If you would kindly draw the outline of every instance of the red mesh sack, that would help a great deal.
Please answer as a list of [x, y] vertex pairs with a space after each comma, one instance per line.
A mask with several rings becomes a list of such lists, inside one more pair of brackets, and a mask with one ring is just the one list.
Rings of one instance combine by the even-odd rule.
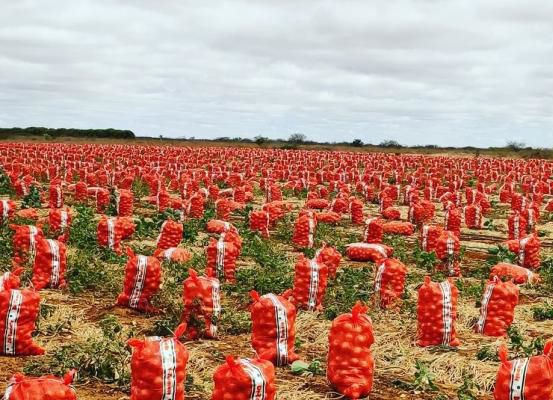
[[526, 200], [524, 196], [518, 193], [513, 193], [511, 197], [511, 209], [514, 211], [522, 211], [523, 207], [526, 202]]
[[521, 266], [532, 269], [536, 269], [540, 267], [541, 260], [540, 259], [540, 251], [541, 245], [537, 235], [529, 235], [520, 240], [511, 240], [506, 242], [509, 251], [516, 253], [518, 256], [518, 264]]
[[72, 220], [71, 213], [69, 209], [50, 209], [48, 218], [50, 230], [56, 234], [59, 235], [58, 240], [63, 242], [67, 242], [69, 235], [69, 229]]
[[511, 203], [512, 193], [510, 190], [506, 190], [504, 189], [500, 191], [499, 196], [499, 201], [502, 203]]
[[347, 212], [349, 209], [348, 201], [342, 198], [334, 198], [329, 206], [329, 209], [333, 212], [340, 214]]
[[33, 262], [36, 252], [36, 246], [39, 240], [44, 239], [44, 235], [41, 229], [31, 225], [26, 225], [22, 226], [10, 224], [9, 227], [15, 232], [12, 239], [13, 255], [13, 259], [17, 264], [21, 264]]
[[157, 239], [157, 249], [167, 249], [173, 247], [178, 247], [182, 239], [184, 229], [183, 224], [169, 219], [163, 222], [160, 233]]
[[392, 207], [388, 207], [383, 210], [381, 214], [384, 219], [393, 220], [400, 220], [401, 218], [401, 213], [399, 209]]
[[341, 217], [340, 214], [339, 214], [335, 212], [331, 211], [329, 212], [319, 212], [315, 213], [315, 215], [317, 222], [320, 222], [330, 224], [336, 224], [340, 221]]
[[393, 205], [393, 199], [390, 197], [381, 195], [380, 200], [379, 208], [381, 212], [382, 212], [388, 208], [391, 208]]
[[431, 282], [430, 276], [426, 276], [423, 284], [418, 291], [417, 316], [417, 337], [416, 344], [422, 347], [443, 345], [457, 347], [460, 343], [456, 337], [455, 324], [457, 316], [457, 308], [458, 290], [452, 280], [446, 280], [439, 283]]
[[412, 223], [408, 222], [396, 221], [391, 221], [383, 224], [383, 232], [386, 234], [393, 234], [407, 236], [411, 236], [414, 232], [415, 227]]
[[170, 200], [170, 196], [168, 192], [163, 188], [154, 197], [154, 203], [156, 206], [158, 211], [160, 212], [164, 212], [169, 206]]
[[133, 194], [130, 190], [120, 189], [116, 189], [115, 192], [115, 205], [116, 211], [118, 216], [125, 217], [131, 217], [133, 214], [133, 207], [134, 201]]
[[269, 212], [259, 210], [250, 212], [249, 219], [249, 226], [250, 230], [260, 232], [262, 236], [266, 238], [270, 236], [269, 227], [270, 229], [270, 221], [271, 221]]
[[423, 251], [427, 252], [431, 252], [435, 251], [439, 237], [440, 237], [443, 231], [442, 227], [435, 225], [423, 225], [420, 236], [420, 246]]
[[184, 344], [178, 340], [187, 327], [179, 325], [175, 331], [174, 337], [166, 338], [150, 337], [143, 340], [131, 339], [127, 343], [132, 347], [131, 370], [131, 400], [185, 400], [186, 366], [189, 358], [189, 354]]
[[291, 209], [291, 205], [288, 203], [280, 201], [272, 201], [274, 202], [264, 204], [262, 209], [270, 214], [270, 219], [272, 225], [278, 220], [288, 213]]
[[225, 232], [224, 232], [220, 235], [226, 243], [227, 242], [233, 243], [236, 248], [237, 256], [237, 258], [240, 254], [242, 245], [242, 239], [239, 234], [237, 229], [232, 229], [232, 230]]
[[130, 219], [122, 217], [110, 217], [102, 216], [102, 217], [98, 224], [97, 231], [97, 238], [99, 245], [112, 250], [119, 254], [122, 254], [121, 243], [122, 240], [132, 235], [134, 231], [135, 226]]
[[195, 194], [197, 195], [192, 196], [189, 201], [187, 205], [187, 210], [186, 214], [192, 218], [199, 219], [203, 217], [205, 206], [205, 200], [204, 196], [200, 194]]
[[361, 225], [364, 223], [363, 206], [363, 202], [358, 199], [354, 199], [356, 198], [350, 200], [349, 207], [349, 211], [351, 216], [351, 220], [352, 224], [357, 225]]
[[515, 211], [509, 216], [508, 221], [508, 240], [518, 240], [526, 236], [527, 222], [525, 217], [521, 216], [519, 212]]
[[405, 281], [406, 280], [407, 268], [401, 261], [393, 258], [387, 258], [381, 262], [377, 269], [374, 286], [375, 292], [375, 297], [380, 307], [385, 308], [389, 308], [395, 305], [399, 302], [404, 291]]
[[300, 215], [296, 221], [293, 235], [292, 240], [294, 244], [298, 247], [303, 248], [312, 248], [314, 244], [314, 239], [316, 228], [317, 222], [315, 218], [312, 213], [306, 213], [305, 215]]
[[87, 188], [90, 197], [91, 196], [94, 198], [96, 210], [99, 213], [103, 213], [108, 208], [110, 201], [110, 195], [109, 190], [102, 188], [94, 187], [96, 188]]
[[317, 199], [313, 199], [307, 200], [305, 207], [307, 208], [320, 210], [325, 209], [329, 207], [329, 201], [325, 199], [321, 199], [319, 198]]
[[364, 236], [363, 241], [369, 243], [381, 243], [382, 241], [384, 232], [383, 227], [384, 222], [381, 218], [374, 217], [370, 218], [365, 221], [365, 225]]
[[545, 207], [545, 211], [549, 212], [553, 212], [553, 199], [550, 199], [547, 203]]
[[52, 288], [62, 288], [66, 286], [65, 278], [66, 266], [66, 247], [64, 243], [51, 239], [42, 239], [37, 244], [37, 251], [33, 266], [32, 284], [37, 291], [47, 287]]
[[346, 255], [350, 260], [355, 261], [371, 261], [377, 263], [381, 261], [386, 258], [390, 257], [393, 253], [393, 249], [390, 247], [382, 244], [372, 243], [354, 243], [346, 245]]
[[217, 218], [224, 220], [228, 220], [230, 216], [231, 211], [233, 210], [233, 206], [231, 201], [225, 198], [219, 198], [215, 203], [216, 208]]
[[61, 208], [63, 205], [63, 194], [62, 190], [61, 185], [57, 184], [51, 184], [49, 188], [49, 207], [52, 208]]
[[529, 269], [516, 265], [507, 263], [497, 263], [491, 270], [490, 275], [490, 279], [495, 275], [501, 278], [511, 279], [517, 284], [523, 284], [527, 283], [535, 284], [540, 282], [540, 278], [538, 274], [534, 272]]
[[506, 345], [502, 344], [498, 353], [501, 363], [496, 378], [494, 390], [494, 400], [544, 400], [551, 399], [553, 395], [553, 341], [548, 341], [545, 345], [543, 355], [520, 359], [508, 360], [508, 351]]
[[475, 327], [475, 332], [494, 337], [506, 336], [507, 330], [513, 322], [515, 308], [518, 303], [519, 295], [519, 288], [511, 281], [503, 282], [495, 275], [492, 279], [487, 282], [481, 302], [480, 315]]
[[540, 217], [538, 209], [533, 207], [527, 207], [522, 210], [521, 215], [526, 219], [527, 223], [527, 232], [531, 232], [535, 231], [536, 226], [539, 221], [539, 217]]
[[22, 374], [17, 374], [12, 377], [4, 395], [4, 400], [77, 400], [75, 389], [71, 385], [74, 377], [75, 371], [70, 371], [62, 378], [56, 377], [51, 375], [39, 377], [27, 377]]
[[215, 370], [214, 377], [214, 389], [212, 395], [211, 400], [275, 400], [276, 396], [275, 371], [274, 365], [270, 361], [259, 359], [235, 359], [230, 356], [226, 356], [226, 363], [220, 366]]
[[175, 247], [164, 249], [156, 249], [153, 256], [157, 258], [161, 261], [165, 261], [172, 262], [180, 264], [184, 264], [192, 259], [192, 254], [187, 249]]
[[207, 265], [206, 272], [208, 276], [216, 276], [218, 279], [227, 281], [233, 284], [236, 280], [235, 278], [236, 260], [239, 255], [239, 251], [234, 243], [225, 240], [225, 236], [221, 235], [220, 239], [211, 238], [207, 250]]
[[294, 305], [283, 297], [272, 294], [268, 294], [261, 296], [256, 292], [252, 290], [251, 295], [253, 302], [251, 309], [252, 331], [252, 346], [259, 358], [270, 361], [277, 366], [284, 366], [300, 358], [294, 352], [295, 341], [295, 329], [296, 309]]
[[88, 187], [86, 183], [82, 181], [80, 181], [75, 184], [75, 200], [78, 202], [86, 202], [86, 201], [88, 197]]
[[11, 218], [12, 218], [15, 212], [16, 208], [16, 203], [11, 200], [4, 199], [0, 200], [0, 223], [4, 223]]
[[466, 226], [470, 229], [482, 229], [482, 211], [480, 205], [473, 204], [468, 206], [464, 207], [464, 214], [465, 222]]
[[365, 398], [372, 390], [374, 371], [374, 359], [370, 348], [374, 342], [374, 335], [371, 318], [366, 314], [367, 308], [358, 302], [353, 308], [351, 313], [343, 314], [334, 319], [329, 334], [329, 348], [327, 362], [327, 377], [331, 385], [340, 393], [351, 399]]
[[322, 309], [322, 300], [324, 296], [327, 284], [328, 268], [325, 264], [320, 263], [315, 259], [310, 260], [301, 254], [295, 265], [295, 269], [294, 282], [292, 292], [293, 301], [296, 307], [300, 309], [306, 309], [310, 311]]
[[325, 243], [322, 248], [317, 251], [315, 255], [315, 259], [320, 263], [325, 264], [328, 268], [328, 276], [332, 278], [336, 277], [336, 272], [341, 260], [341, 254], [334, 247], [330, 246]]
[[157, 311], [150, 303], [151, 298], [159, 291], [161, 280], [161, 267], [158, 258], [141, 255], [135, 255], [131, 249], [127, 248], [128, 261], [125, 267], [124, 285], [122, 293], [120, 293], [117, 299], [117, 305], [129, 307], [140, 311], [151, 312]]
[[207, 222], [207, 232], [221, 234], [232, 230], [237, 232], [237, 229], [229, 222], [221, 220], [213, 219]]
[[451, 206], [445, 210], [444, 222], [444, 226], [445, 230], [453, 232], [456, 236], [460, 237], [461, 217], [461, 213], [459, 209], [455, 207]]
[[0, 355], [20, 356], [27, 355], [42, 355], [45, 351], [40, 346], [33, 342], [32, 334], [36, 327], [35, 324], [38, 317], [40, 306], [40, 297], [38, 292], [25, 289], [21, 290], [12, 289], [8, 284], [6, 290], [0, 292]]
[[25, 268], [17, 267], [12, 271], [8, 271], [3, 273], [0, 277], [0, 291], [7, 290], [10, 288], [15, 289], [19, 288], [20, 284], [20, 276], [24, 269]]
[[36, 208], [31, 208], [27, 209], [22, 209], [16, 212], [16, 216], [26, 219], [35, 220], [35, 221], [39, 219], [39, 216]]
[[181, 321], [186, 323], [187, 329], [186, 336], [192, 339], [196, 338], [202, 334], [210, 338], [215, 338], [217, 335], [217, 321], [221, 312], [220, 284], [218, 279], [210, 277], [199, 277], [194, 269], [189, 269], [189, 277], [183, 282], [183, 299], [184, 307]]
[[437, 257], [441, 262], [437, 267], [438, 270], [446, 272], [450, 276], [455, 276], [457, 277], [461, 275], [459, 257], [460, 249], [460, 242], [458, 237], [452, 232], [444, 230], [438, 239], [435, 251]]

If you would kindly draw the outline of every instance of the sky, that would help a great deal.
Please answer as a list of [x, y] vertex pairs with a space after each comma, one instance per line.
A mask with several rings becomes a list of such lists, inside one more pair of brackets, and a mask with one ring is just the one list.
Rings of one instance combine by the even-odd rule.
[[553, 147], [553, 0], [283, 0], [219, 1], [201, 0], [0, 0], [0, 127], [29, 126], [130, 129], [140, 136], [215, 138], [225, 136], [286, 138], [297, 131], [316, 141], [350, 141], [358, 138], [373, 145], [391, 139], [406, 145], [501, 146], [512, 140], [536, 147]]

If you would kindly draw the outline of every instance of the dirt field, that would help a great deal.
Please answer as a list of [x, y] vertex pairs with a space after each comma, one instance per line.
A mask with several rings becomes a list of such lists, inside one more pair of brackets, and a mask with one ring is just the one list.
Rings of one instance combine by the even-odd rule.
[[[404, 305], [395, 310], [381, 310], [370, 302], [369, 314], [373, 320], [376, 342], [372, 348], [376, 362], [374, 388], [370, 398], [376, 400], [399, 399], [490, 399], [499, 362], [491, 360], [480, 360], [477, 355], [487, 346], [494, 353], [500, 343], [509, 343], [509, 339], [488, 338], [475, 333], [472, 327], [480, 312], [476, 304], [480, 300], [482, 277], [487, 275], [488, 250], [506, 239], [508, 205], [499, 204], [494, 209], [493, 230], [470, 230], [463, 227], [460, 241], [465, 250], [462, 262], [463, 277], [456, 326], [461, 345], [457, 349], [443, 348], [427, 349], [414, 346], [417, 324], [415, 308], [418, 288], [428, 271], [416, 265], [414, 250], [417, 245], [416, 237], [394, 238], [396, 252], [404, 252], [403, 260], [409, 268]], [[163, 310], [161, 314], [149, 315], [114, 306], [118, 292], [108, 288], [121, 286], [124, 262], [108, 259], [103, 266], [114, 280], [94, 288], [75, 292], [68, 290], [45, 290], [41, 292], [43, 306], [49, 311], [41, 313], [36, 341], [47, 349], [47, 355], [43, 357], [0, 358], [0, 392], [4, 390], [11, 376], [26, 369], [35, 374], [56, 361], [51, 358], [60, 347], [72, 343], [85, 343], [98, 334], [99, 322], [110, 316], [112, 323], [107, 329], [122, 329], [124, 334], [117, 333], [114, 340], [122, 340], [128, 332], [138, 337], [159, 332], [159, 322], [168, 314], [179, 314], [179, 310], [166, 311], [171, 304], [179, 304], [181, 292], [162, 293], [156, 300]], [[277, 373], [278, 399], [285, 400], [337, 399], [342, 397], [330, 388], [324, 375], [328, 343], [328, 333], [331, 323], [324, 312], [299, 312], [296, 328], [299, 355], [307, 362], [320, 360], [323, 373], [312, 376], [293, 375], [289, 368], [278, 368]], [[249, 334], [241, 327], [226, 328], [223, 321], [220, 340], [202, 340], [185, 342], [191, 356], [188, 364], [187, 399], [198, 400], [210, 399], [213, 372], [229, 353], [249, 358], [254, 356]], [[515, 324], [526, 343], [533, 338], [548, 338], [553, 336], [553, 320], [537, 321], [533, 319], [533, 306], [551, 301], [551, 293], [542, 287], [523, 286], [515, 317]], [[80, 400], [117, 400], [129, 398], [128, 385], [120, 383], [107, 383], [84, 374], [75, 385]], [[295, 259], [301, 252], [294, 250], [287, 235], [293, 228], [293, 224], [274, 233], [269, 243], [273, 249], [290, 257], [290, 270]], [[351, 226], [345, 215], [337, 226], [328, 228], [337, 241], [347, 243], [352, 237], [361, 242], [364, 226]], [[537, 229], [543, 232], [542, 259], [553, 256], [553, 223], [543, 218]], [[436, 390], [416, 384], [417, 361], [428, 366]], [[232, 294], [223, 298], [223, 309], [234, 310], [247, 317], [247, 305], [240, 302], [243, 297]], [[147, 253], [153, 249], [156, 232], [149, 232], [143, 240], [134, 238], [126, 243]], [[151, 218], [156, 212], [143, 196], [135, 205], [135, 217]], [[197, 238], [182, 245], [197, 254], [203, 253], [207, 235], [200, 231]], [[238, 269], [258, 268], [255, 257], [243, 254], [238, 261]], [[374, 264], [350, 262], [343, 258], [340, 271], [369, 267], [374, 272]], [[292, 216], [296, 216], [305, 200], [289, 195], [284, 199], [293, 205]], [[365, 203], [364, 215], [378, 215], [378, 205]], [[437, 212], [432, 222], [441, 225], [445, 216], [437, 202]], [[238, 226], [243, 226], [244, 215], [234, 214], [231, 221]], [[259, 208], [263, 203], [263, 195], [257, 192], [252, 207]], [[407, 219], [408, 206], [399, 206], [403, 220]], [[67, 202], [76, 214], [75, 202], [68, 195]], [[48, 209], [41, 209], [38, 216], [47, 217]], [[114, 350], [113, 359], [121, 360], [118, 350]], [[77, 250], [70, 244], [69, 253], [75, 255]], [[94, 223], [100, 218], [96, 212]], [[495, 193], [490, 199], [497, 201]], [[107, 352], [98, 358], [108, 357]], [[175, 282], [176, 289], [182, 282]]]

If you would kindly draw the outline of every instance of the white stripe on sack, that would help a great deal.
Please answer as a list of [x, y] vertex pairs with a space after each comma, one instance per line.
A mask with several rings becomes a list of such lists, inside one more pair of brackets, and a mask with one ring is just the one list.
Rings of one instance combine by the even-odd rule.
[[382, 278], [385, 271], [385, 266], [386, 268], [385, 262], [382, 262], [378, 268], [375, 280], [375, 291], [376, 295], [380, 297], [381, 291]]
[[314, 244], [314, 234], [315, 224], [314, 219], [312, 214], [310, 213], [308, 217], [309, 217], [308, 222], [309, 231], [308, 236], [308, 248], [312, 248]]
[[251, 391], [250, 395], [249, 400], [266, 400], [266, 381], [264, 375], [261, 370], [248, 359], [241, 359], [240, 362], [244, 370], [250, 378], [251, 382]]
[[423, 227], [422, 234], [422, 249], [423, 251], [427, 251], [428, 243], [428, 239], [429, 227], [428, 225], [424, 225]]
[[369, 218], [365, 221], [366, 227], [365, 225], [364, 238], [365, 243], [368, 239], [368, 238], [370, 231], [370, 226], [373, 221], [377, 219], [374, 217], [370, 218]]
[[518, 240], [520, 235], [519, 228], [520, 230], [520, 219], [519, 215], [515, 215], [514, 218], [514, 239]]
[[310, 272], [309, 288], [308, 301], [308, 310], [313, 311], [317, 304], [317, 294], [319, 287], [319, 275], [320, 267], [314, 258], [313, 260], [309, 260]]
[[221, 312], [220, 291], [220, 285], [219, 281], [215, 278], [205, 278], [210, 282], [211, 286], [211, 297], [213, 306], [212, 319], [210, 327], [210, 333], [214, 338], [217, 334], [217, 322]]
[[448, 270], [450, 275], [454, 275], [455, 274], [454, 267], [454, 241], [449, 234], [446, 242], [448, 257]]
[[113, 250], [115, 243], [115, 232], [114, 221], [112, 218], [108, 218], [107, 220], [108, 240], [108, 248]]
[[60, 186], [56, 186], [56, 207], [61, 207], [62, 203], [62, 197], [61, 188]]
[[277, 336], [276, 340], [277, 360], [277, 366], [282, 366], [287, 364], [288, 360], [288, 327], [287, 312], [284, 306], [274, 294], [267, 294], [262, 297], [266, 298], [270, 300], [274, 307], [276, 328]]
[[176, 247], [172, 247], [165, 250], [164, 255], [165, 259], [170, 262], [172, 260], [172, 256], [177, 248]]
[[20, 316], [22, 301], [23, 303], [23, 296], [20, 290], [11, 290], [10, 299], [5, 322], [4, 339], [3, 354], [8, 355], [16, 355], [16, 337], [18, 321]]
[[176, 400], [177, 378], [176, 366], [177, 368], [176, 358], [175, 343], [173, 338], [165, 338], [160, 340], [159, 344], [160, 346], [160, 354], [162, 363], [163, 379], [163, 387], [161, 400]]
[[133, 291], [130, 298], [129, 302], [130, 308], [137, 308], [144, 286], [147, 269], [147, 257], [143, 255], [137, 255], [137, 268], [134, 285]]
[[63, 232], [67, 226], [68, 216], [68, 214], [66, 210], [62, 210], [60, 213], [60, 228]]
[[30, 257], [33, 261], [36, 254], [36, 236], [38, 233], [38, 231], [36, 227], [32, 225], [29, 225], [29, 243]]
[[225, 276], [224, 268], [225, 256], [225, 250], [224, 233], [219, 239], [217, 242], [216, 249], [217, 253], [216, 254], [216, 274], [218, 278], [224, 278]]
[[120, 215], [120, 194], [119, 190], [116, 190], [115, 193], [115, 202], [117, 215]]
[[50, 287], [54, 288], [58, 287], [60, 278], [60, 251], [58, 243], [52, 239], [48, 239], [47, 241], [51, 254], [51, 268]]
[[9, 273], [11, 272], [5, 272], [4, 274], [0, 276], [0, 291], [6, 290], [5, 289], [4, 285], [9, 279], [11, 274]]
[[160, 241], [165, 227], [168, 222], [168, 220], [164, 221], [161, 227], [160, 232], [157, 238], [156, 242], [156, 246], [158, 246]]
[[476, 329], [477, 333], [483, 333], [485, 325], [487, 319], [488, 305], [493, 293], [494, 287], [495, 289], [495, 284], [488, 284], [485, 291], [482, 301], [480, 313], [480, 316], [478, 320], [476, 325]]
[[527, 369], [528, 369], [529, 359], [525, 358], [526, 359], [517, 359], [513, 361], [510, 380], [509, 389], [509, 400], [524, 400], [525, 398], [524, 393], [526, 377]]
[[9, 215], [9, 205], [8, 200], [1, 200], [2, 206], [2, 213], [3, 219], [7, 219]]
[[531, 237], [532, 236], [528, 236], [520, 241], [519, 246], [519, 264], [520, 266], [524, 266], [525, 260], [525, 248], [527, 244]]
[[443, 332], [442, 345], [449, 345], [451, 338], [452, 330], [453, 326], [452, 313], [452, 297], [450, 283], [447, 281], [439, 283], [442, 294], [442, 315], [444, 331]]
[[374, 250], [378, 252], [384, 257], [388, 257], [388, 255], [385, 249], [382, 245], [374, 243], [351, 243], [353, 244], [349, 244], [345, 247], [357, 247]]

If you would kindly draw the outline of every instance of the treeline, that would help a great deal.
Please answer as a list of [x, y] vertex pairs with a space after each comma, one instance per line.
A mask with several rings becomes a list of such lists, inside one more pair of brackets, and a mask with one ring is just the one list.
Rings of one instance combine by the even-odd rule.
[[0, 128], [0, 138], [31, 137], [35, 137], [40, 136], [46, 138], [60, 138], [65, 137], [88, 138], [105, 138], [128, 139], [134, 139], [135, 135], [131, 130], [106, 129], [84, 129], [62, 128], [30, 127], [26, 128]]

